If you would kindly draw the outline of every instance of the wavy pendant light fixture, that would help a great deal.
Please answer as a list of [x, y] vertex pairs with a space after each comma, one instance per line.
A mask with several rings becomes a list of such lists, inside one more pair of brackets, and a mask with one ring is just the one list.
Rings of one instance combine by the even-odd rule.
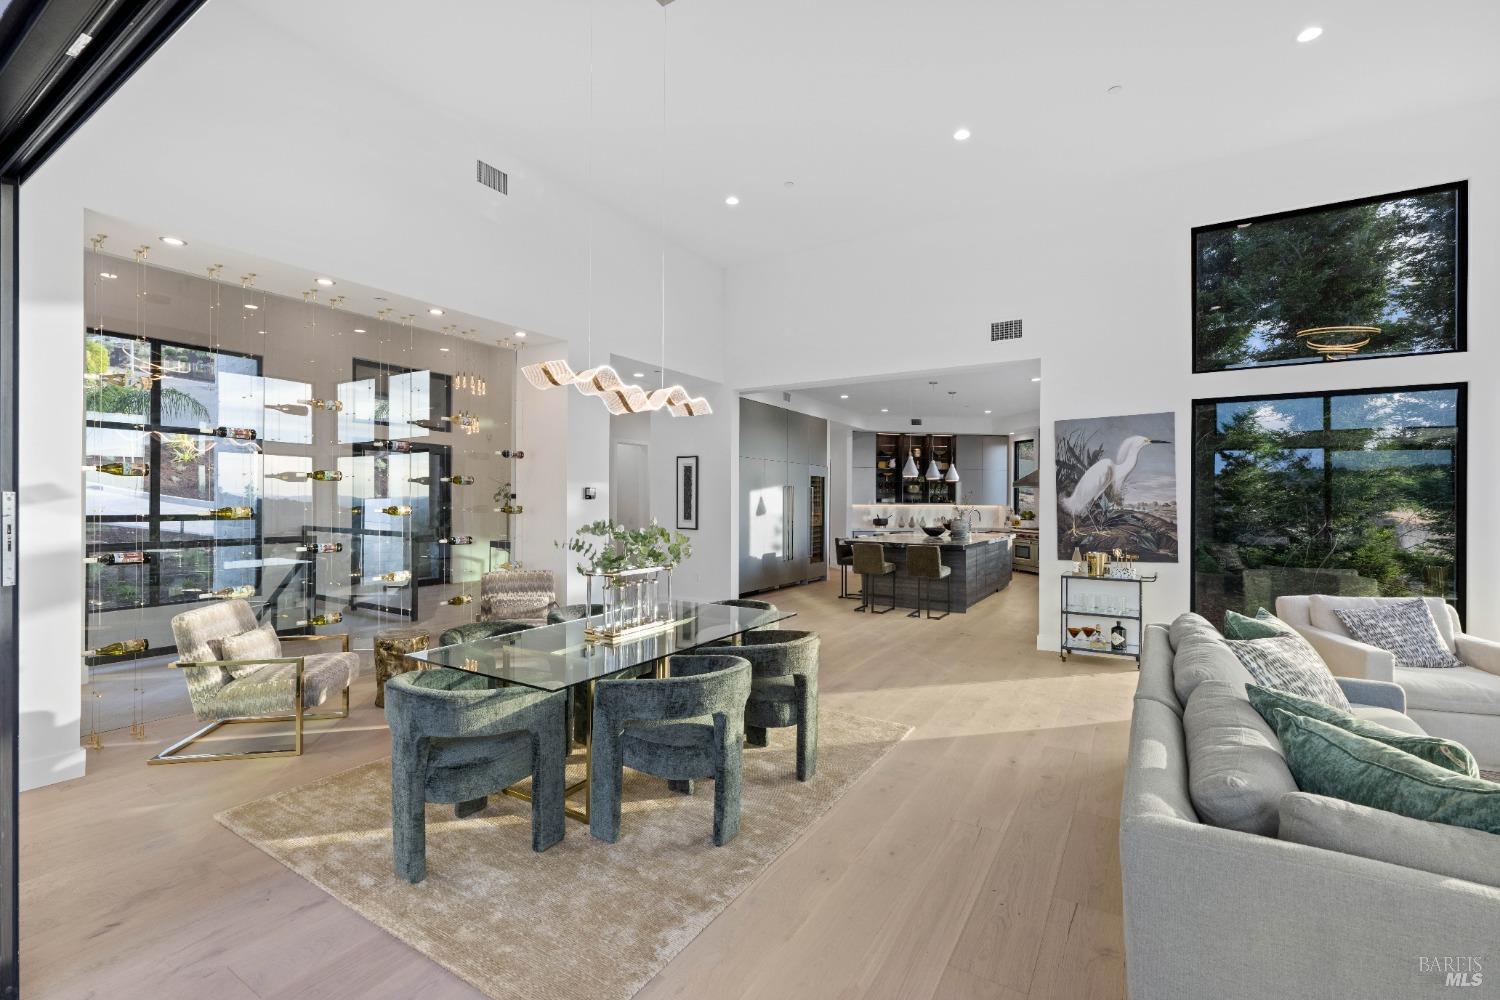
[[[626, 383], [612, 366], [605, 364], [575, 372], [566, 360], [558, 359], [522, 366], [521, 372], [531, 385], [540, 390], [573, 386], [583, 395], [598, 398], [611, 416], [651, 412], [666, 408], [672, 417], [710, 415], [713, 411], [706, 397], [689, 395], [681, 384], [666, 386], [666, 296], [664, 219], [667, 118], [667, 85], [666, 6], [672, 0], [664, 0], [663, 9], [662, 121], [663, 138], [662, 153], [663, 169], [659, 226], [661, 241], [661, 387], [648, 391], [633, 383]], [[592, 197], [593, 67], [593, 23], [590, 3], [589, 22], [589, 149], [587, 169]], [[591, 213], [588, 242], [589, 275], [588, 280], [588, 357], [592, 363], [592, 286], [593, 234]]]

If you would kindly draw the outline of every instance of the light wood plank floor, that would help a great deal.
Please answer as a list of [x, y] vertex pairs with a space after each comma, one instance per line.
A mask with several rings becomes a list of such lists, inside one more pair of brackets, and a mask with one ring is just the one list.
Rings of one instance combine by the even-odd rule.
[[[823, 636], [821, 694], [825, 707], [908, 723], [916, 728], [644, 989], [640, 998], [931, 998], [937, 1000], [1123, 997], [1121, 907], [1116, 835], [1134, 663], [1105, 657], [1079, 657], [1068, 663], [1035, 650], [1037, 578], [1018, 574], [1012, 586], [968, 613], [934, 621], [851, 613], [856, 602], [838, 600], [836, 581], [778, 592], [770, 598], [801, 616], [790, 625], [818, 630]], [[294, 998], [478, 998], [476, 991], [221, 828], [211, 817], [219, 810], [383, 756], [389, 744], [367, 666], [349, 721], [318, 724], [302, 758], [147, 768], [145, 758], [195, 725], [186, 717], [151, 725], [144, 745], [119, 732], [89, 759], [87, 778], [26, 793], [21, 802], [21, 969], [27, 998], [290, 1000]]]

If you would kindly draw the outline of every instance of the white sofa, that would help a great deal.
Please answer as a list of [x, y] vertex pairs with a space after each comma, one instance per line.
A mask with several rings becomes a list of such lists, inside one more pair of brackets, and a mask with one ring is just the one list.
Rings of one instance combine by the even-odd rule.
[[1362, 608], [1398, 598], [1352, 597], [1313, 595], [1277, 597], [1276, 615], [1303, 635], [1317, 650], [1335, 675], [1396, 682], [1406, 690], [1406, 714], [1430, 734], [1455, 740], [1468, 747], [1483, 768], [1500, 770], [1500, 643], [1464, 634], [1456, 611], [1440, 598], [1425, 598], [1446, 647], [1466, 665], [1443, 669], [1397, 667], [1391, 653], [1352, 639], [1333, 612], [1340, 609]]

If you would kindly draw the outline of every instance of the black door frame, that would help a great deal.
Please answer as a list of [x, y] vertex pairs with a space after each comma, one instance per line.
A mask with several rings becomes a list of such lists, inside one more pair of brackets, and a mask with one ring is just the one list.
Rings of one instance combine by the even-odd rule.
[[[204, 0], [14, 0], [0, 7], [0, 491], [11, 498], [17, 489], [19, 302], [19, 196], [22, 183], [89, 118], [203, 4]], [[18, 594], [19, 574], [11, 586], [0, 586], [0, 1000], [19, 997], [18, 826], [19, 799], [18, 744], [19, 713]], [[13, 532], [19, 549], [19, 516], [4, 529]]]

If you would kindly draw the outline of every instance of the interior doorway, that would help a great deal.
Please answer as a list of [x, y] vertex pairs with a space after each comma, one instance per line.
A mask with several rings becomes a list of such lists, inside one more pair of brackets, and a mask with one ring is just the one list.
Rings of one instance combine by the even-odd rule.
[[610, 514], [612, 521], [629, 529], [638, 529], [650, 524], [649, 446], [638, 442], [616, 441], [611, 463]]

